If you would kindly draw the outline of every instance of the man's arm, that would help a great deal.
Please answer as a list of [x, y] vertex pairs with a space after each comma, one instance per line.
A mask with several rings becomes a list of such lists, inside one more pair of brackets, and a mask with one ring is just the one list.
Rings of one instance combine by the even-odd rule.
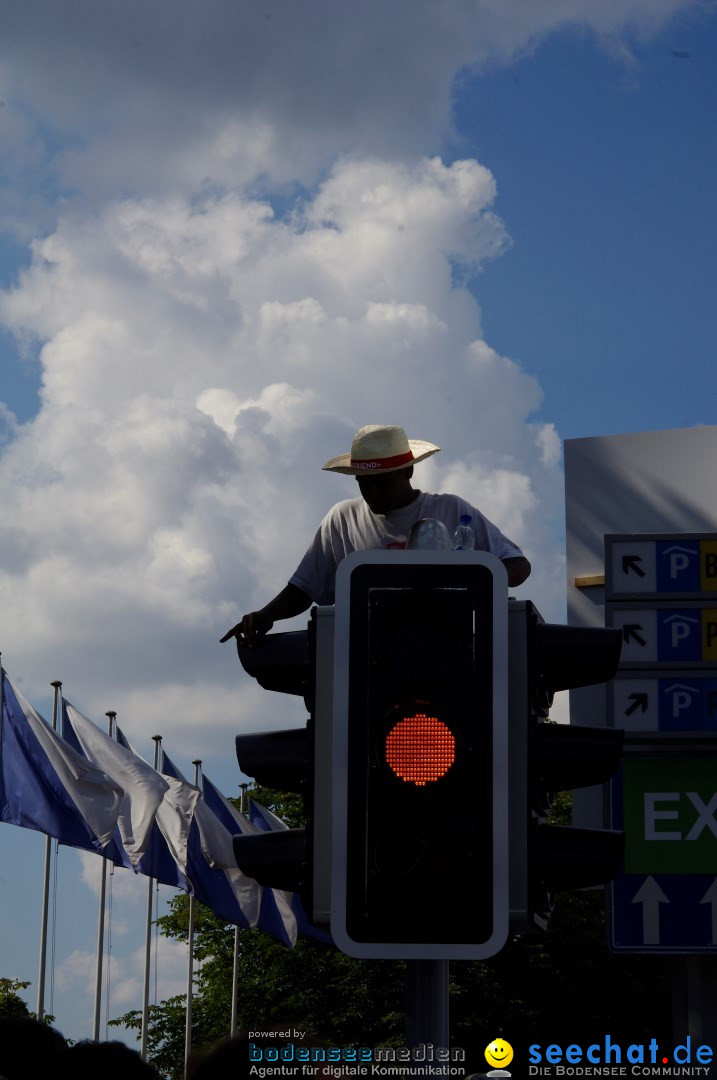
[[237, 638], [237, 644], [247, 644], [250, 648], [257, 643], [272, 627], [275, 621], [291, 618], [304, 612], [310, 607], [312, 602], [309, 596], [296, 586], [289, 584], [263, 608], [258, 611], [245, 614], [241, 620], [220, 639], [221, 644], [233, 637]]
[[509, 587], [515, 587], [523, 583], [529, 577], [531, 570], [531, 564], [524, 556], [507, 558], [502, 560], [507, 570]]

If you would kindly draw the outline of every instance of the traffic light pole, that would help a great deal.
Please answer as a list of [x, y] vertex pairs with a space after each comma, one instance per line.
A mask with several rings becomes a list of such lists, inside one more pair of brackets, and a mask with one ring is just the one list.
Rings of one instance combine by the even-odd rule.
[[407, 960], [406, 965], [406, 1030], [407, 1046], [411, 1049], [422, 1045], [449, 1048], [449, 960]]

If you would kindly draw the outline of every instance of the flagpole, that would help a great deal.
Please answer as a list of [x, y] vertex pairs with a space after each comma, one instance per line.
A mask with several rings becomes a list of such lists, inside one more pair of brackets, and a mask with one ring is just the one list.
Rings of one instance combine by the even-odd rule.
[[[104, 925], [106, 898], [107, 861], [103, 856], [102, 860], [98, 926], [98, 933], [96, 967], [96, 980], [93, 1027], [93, 1041], [98, 1042], [100, 1027], [104, 940]], [[108, 717], [108, 735], [113, 738], [113, 722], [116, 717], [116, 711], [108, 711], [104, 714]]]
[[[192, 1040], [192, 1012], [193, 990], [193, 952], [195, 908], [195, 898], [193, 890], [189, 895], [188, 947], [188, 973], [185, 1030], [185, 1074], [191, 1052]], [[200, 775], [201, 759], [195, 759], [192, 763], [195, 767], [195, 777], [194, 781], [195, 787], [200, 787]]]
[[[144, 1061], [147, 1057], [148, 1022], [151, 954], [152, 903], [153, 899], [152, 892], [155, 878], [149, 877], [148, 882], [145, 951], [144, 980], [140, 1055]], [[162, 736], [156, 735], [151, 738], [155, 741], [154, 764], [154, 770], [158, 770], [160, 747]]]
[[[40, 948], [38, 982], [37, 1019], [42, 1020], [44, 1016], [44, 1002], [46, 967], [47, 932], [48, 926], [51, 862], [52, 840], [51, 836], [46, 836], [44, 864], [43, 895], [42, 903]], [[58, 726], [58, 715], [59, 693], [63, 683], [59, 679], [50, 683], [54, 690], [52, 727], [55, 732]]]
[[[238, 1016], [238, 975], [240, 948], [239, 950], [240, 939], [239, 937], [240, 929], [236, 924], [234, 938], [233, 970], [231, 1012], [230, 1034], [233, 1039], [237, 1034]], [[246, 805], [248, 783], [241, 784], [240, 809], [242, 813], [246, 812]]]

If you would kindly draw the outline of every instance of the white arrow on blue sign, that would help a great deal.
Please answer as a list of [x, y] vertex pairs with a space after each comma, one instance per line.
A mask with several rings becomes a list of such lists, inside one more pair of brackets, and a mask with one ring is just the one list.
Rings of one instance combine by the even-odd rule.
[[646, 672], [627, 676], [623, 673], [611, 682], [611, 725], [628, 731], [695, 732], [717, 732], [717, 672], [671, 671], [663, 677], [649, 677]]
[[717, 534], [697, 534], [609, 535], [605, 537], [606, 549], [606, 597], [609, 601], [632, 595], [637, 599], [652, 597], [691, 597], [717, 595]]
[[637, 952], [712, 953], [717, 952], [717, 877], [710, 875], [621, 875], [611, 884], [610, 923], [610, 945], [613, 950]]
[[698, 604], [677, 608], [671, 605], [657, 604], [653, 606], [630, 607], [612, 604], [607, 613], [609, 625], [622, 630], [621, 668], [672, 664], [715, 666], [717, 662], [717, 608], [712, 600], [709, 604]]

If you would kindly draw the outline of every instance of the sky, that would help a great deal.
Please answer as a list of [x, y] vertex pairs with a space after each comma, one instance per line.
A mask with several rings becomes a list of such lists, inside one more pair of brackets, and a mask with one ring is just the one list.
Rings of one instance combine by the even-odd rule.
[[[535, 570], [515, 596], [532, 599], [548, 620], [565, 619], [562, 442], [570, 438], [713, 424], [717, 157], [717, 4], [700, 0], [382, 0], [61, 0], [0, 0], [0, 650], [10, 678], [47, 717], [53, 678], [77, 707], [101, 724], [109, 708], [139, 751], [150, 758], [155, 733], [187, 774], [195, 757], [227, 795], [238, 792], [233, 734], [302, 721], [299, 700], [275, 700], [242, 676], [231, 645], [218, 646], [225, 630], [284, 586], [327, 507], [354, 492], [353, 480], [320, 472], [325, 459], [349, 450], [353, 430], [365, 423], [396, 423], [443, 448], [414, 477], [424, 490], [456, 491], [477, 505], [525, 550]], [[96, 861], [64, 849], [60, 861], [53, 1009], [64, 1032], [78, 1039], [91, 1031]], [[2, 921], [2, 976], [36, 980], [42, 838], [4, 825], [2, 886], [18, 918]], [[112, 1015], [140, 1005], [144, 882], [114, 874]], [[158, 997], [184, 989], [183, 951], [162, 942]]]

